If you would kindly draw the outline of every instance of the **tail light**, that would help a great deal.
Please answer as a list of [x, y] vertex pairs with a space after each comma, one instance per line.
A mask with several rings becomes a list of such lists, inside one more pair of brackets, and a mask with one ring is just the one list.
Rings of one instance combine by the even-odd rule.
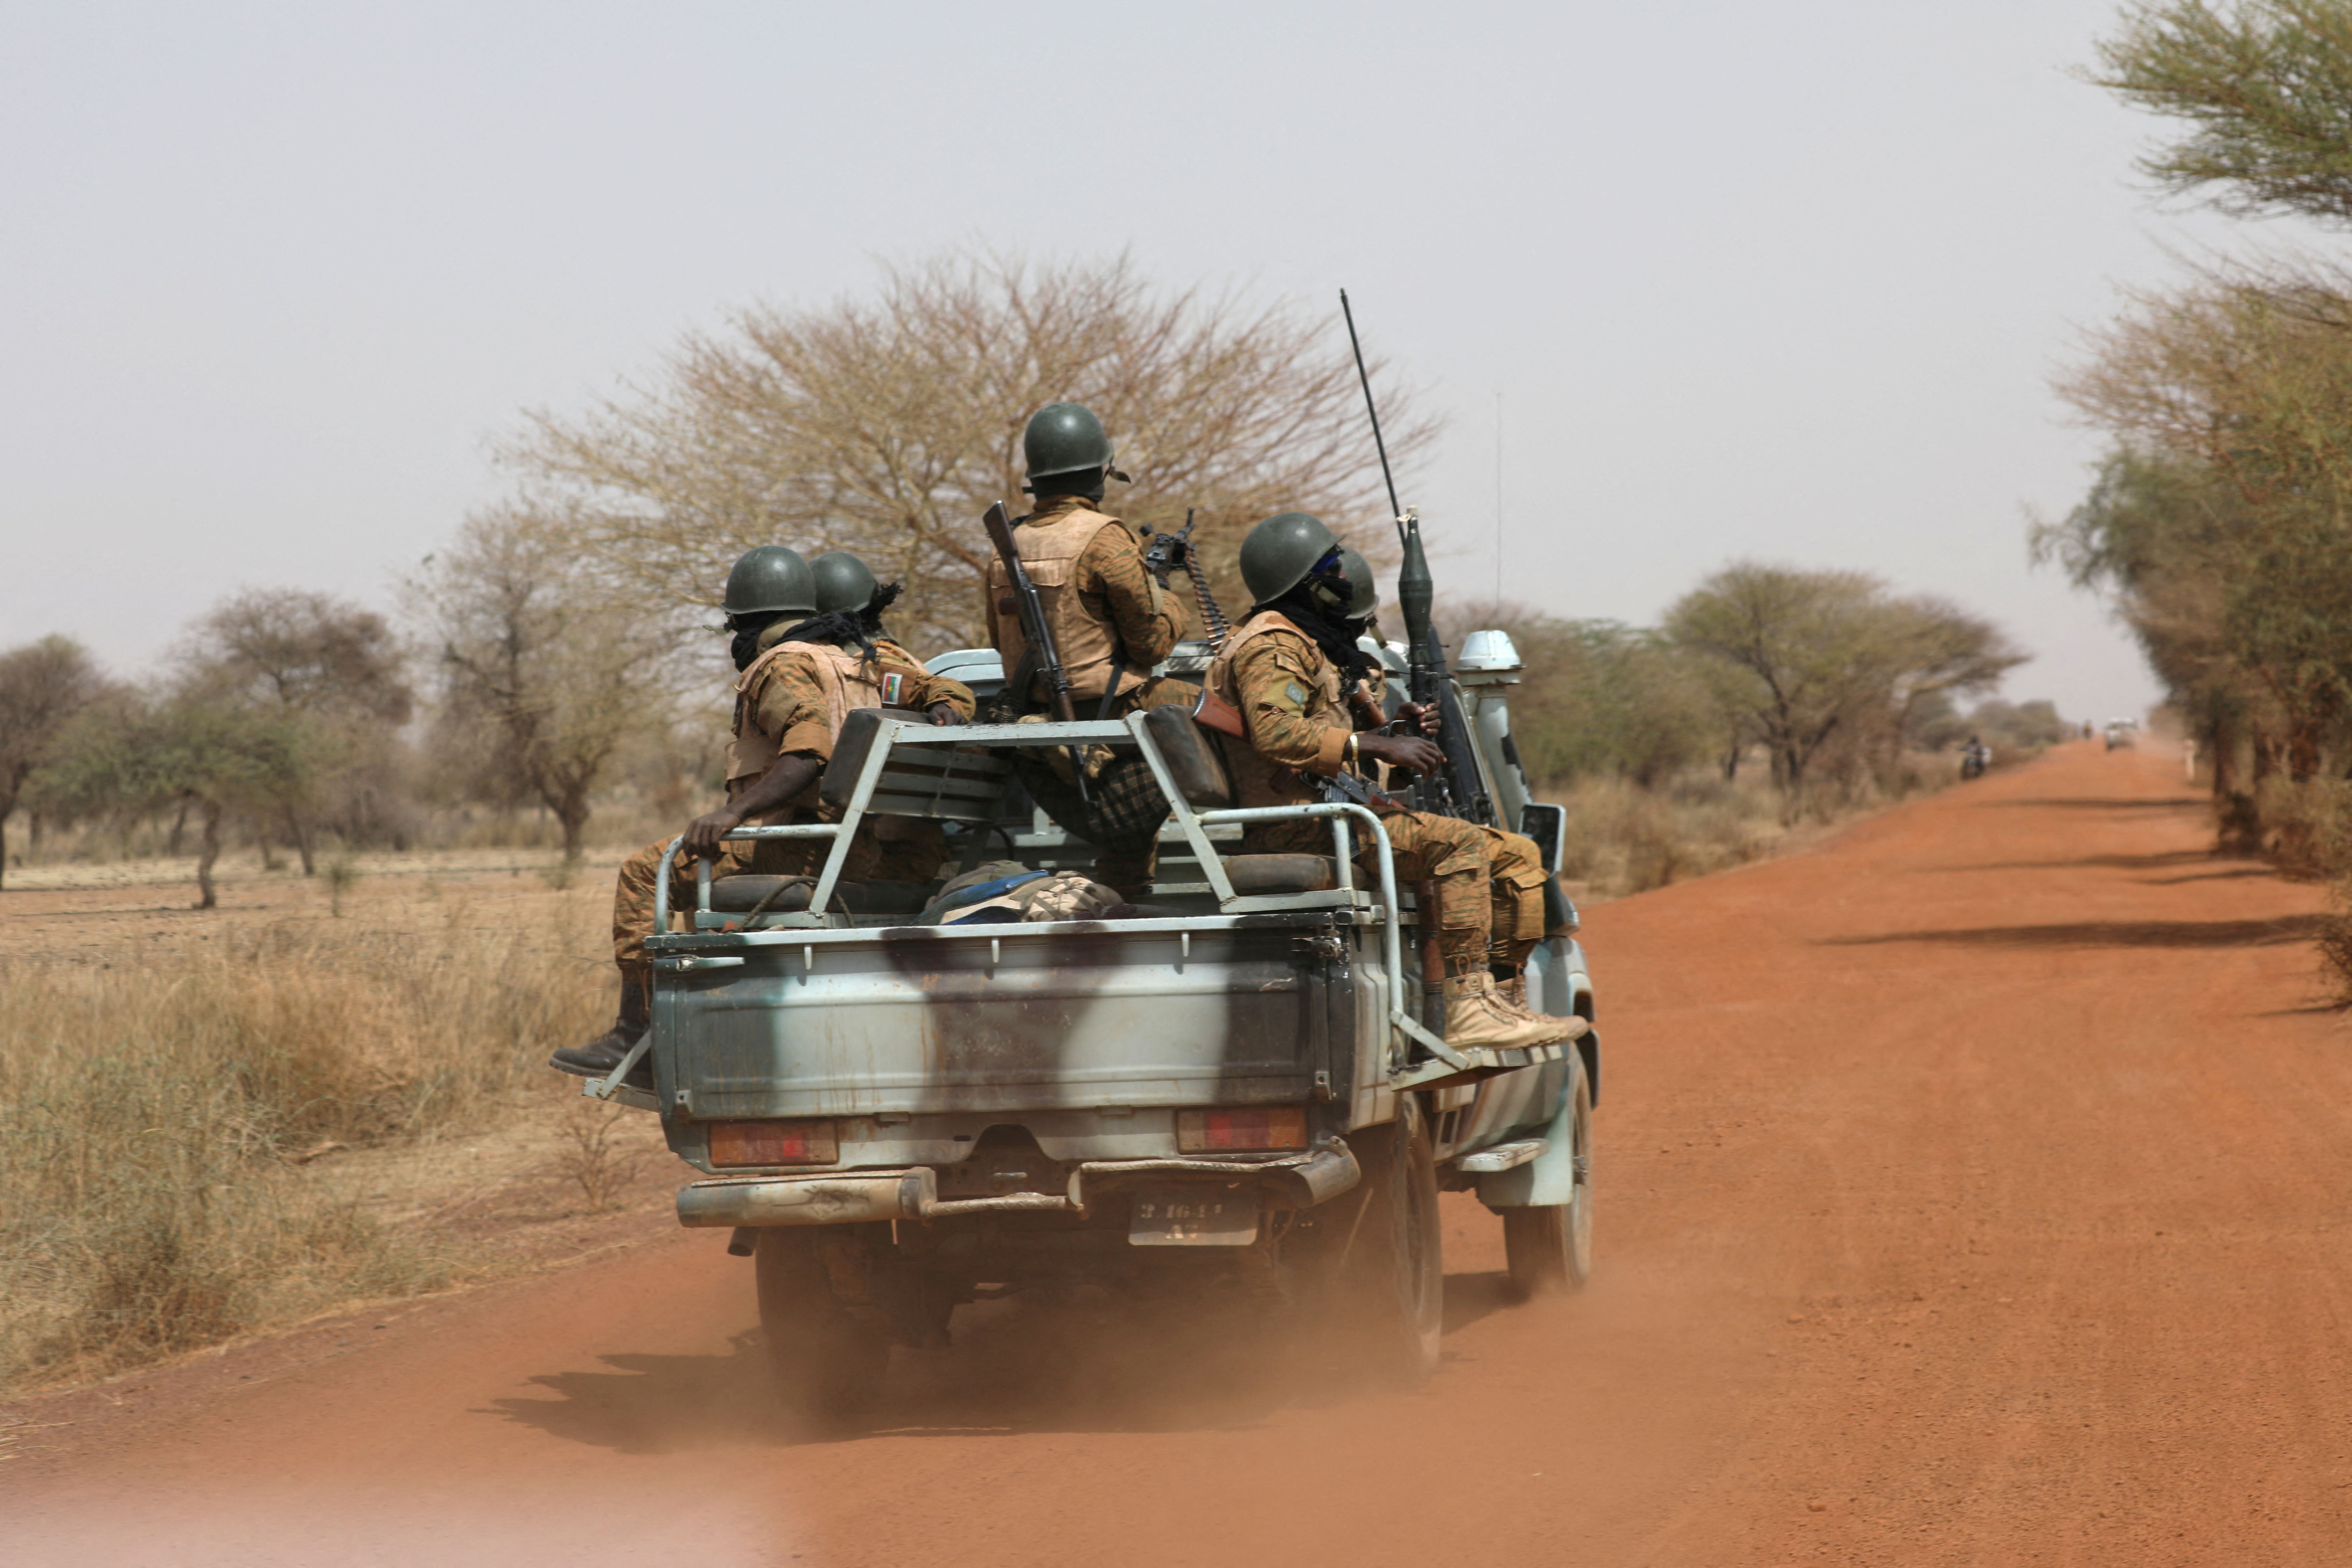
[[834, 1163], [839, 1159], [835, 1123], [830, 1119], [727, 1121], [714, 1122], [709, 1128], [709, 1158], [712, 1167], [732, 1167]]
[[1180, 1151], [1186, 1152], [1265, 1151], [1303, 1148], [1307, 1144], [1306, 1111], [1302, 1107], [1254, 1107], [1179, 1110], [1177, 1117], [1177, 1139]]

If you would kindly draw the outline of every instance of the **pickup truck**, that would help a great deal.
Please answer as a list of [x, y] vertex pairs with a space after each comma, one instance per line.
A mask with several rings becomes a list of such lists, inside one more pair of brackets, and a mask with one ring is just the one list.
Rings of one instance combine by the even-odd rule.
[[[876, 1397], [894, 1346], [940, 1344], [958, 1305], [1075, 1281], [1151, 1294], [1190, 1281], [1240, 1280], [1333, 1328], [1349, 1325], [1379, 1367], [1410, 1382], [1435, 1367], [1444, 1292], [1437, 1194], [1466, 1189], [1501, 1217], [1511, 1279], [1528, 1295], [1580, 1286], [1591, 1269], [1591, 1120], [1600, 1080], [1600, 1040], [1465, 1055], [1446, 1047], [1412, 889], [1398, 886], [1378, 816], [1354, 802], [1234, 810], [1219, 739], [1178, 705], [1113, 721], [940, 727], [883, 709], [852, 714], [821, 784], [840, 822], [741, 829], [734, 837], [810, 837], [832, 841], [814, 879], [698, 873], [692, 909], [668, 907], [669, 859], [658, 886], [652, 1026], [626, 1063], [584, 1092], [657, 1112], [675, 1154], [700, 1174], [677, 1198], [682, 1224], [730, 1230], [730, 1251], [751, 1258], [763, 1334], [782, 1399], [807, 1419], [845, 1419]], [[1029, 805], [1003, 755], [1011, 748], [1100, 744], [1139, 751], [1171, 808], [1152, 900], [1102, 919], [964, 921], [933, 909], [939, 884], [851, 883], [841, 877], [851, 837], [869, 818], [942, 823], [967, 864], [1014, 861], [1041, 872], [1086, 864], [1091, 855]], [[1510, 736], [1506, 693], [1522, 668], [1507, 635], [1485, 631], [1466, 638], [1455, 677], [1498, 816], [1531, 834], [1557, 870], [1566, 813], [1531, 799]], [[1539, 948], [1529, 967], [1529, 1005], [1591, 1023], [1593, 994], [1581, 947], [1570, 938]], [[1244, 824], [1266, 815], [1329, 818], [1333, 856], [1235, 854]], [[987, 696], [1003, 676], [993, 651], [962, 650], [932, 662]], [[1347, 824], [1380, 847], [1365, 877], [1339, 847]], [[1209, 650], [1184, 644], [1161, 669], [1197, 677]], [[652, 1091], [622, 1081], [649, 1050]], [[1394, 669], [1400, 650], [1367, 642]]]

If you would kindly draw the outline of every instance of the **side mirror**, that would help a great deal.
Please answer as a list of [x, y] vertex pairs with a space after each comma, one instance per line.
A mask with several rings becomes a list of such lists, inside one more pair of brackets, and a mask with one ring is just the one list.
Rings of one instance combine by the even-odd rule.
[[1559, 874], [1564, 859], [1567, 815], [1565, 807], [1558, 805], [1531, 803], [1523, 806], [1519, 831], [1537, 844], [1545, 871], [1555, 876]]

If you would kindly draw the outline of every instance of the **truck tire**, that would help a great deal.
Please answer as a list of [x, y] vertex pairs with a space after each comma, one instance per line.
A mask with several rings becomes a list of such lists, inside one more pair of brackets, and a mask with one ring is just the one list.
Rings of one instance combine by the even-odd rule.
[[754, 1260], [761, 1322], [779, 1399], [790, 1416], [821, 1425], [839, 1424], [868, 1409], [880, 1394], [892, 1342], [882, 1328], [852, 1315], [835, 1295], [824, 1247], [845, 1238], [820, 1238], [814, 1228], [767, 1226], [759, 1232]]
[[1589, 1079], [1580, 1055], [1572, 1052], [1570, 1152], [1575, 1175], [1574, 1194], [1569, 1204], [1506, 1208], [1502, 1210], [1507, 1268], [1514, 1289], [1523, 1300], [1581, 1289], [1592, 1271], [1592, 1209], [1591, 1178], [1591, 1102]]
[[1398, 1120], [1386, 1127], [1364, 1129], [1349, 1136], [1362, 1166], [1365, 1210], [1358, 1227], [1346, 1280], [1351, 1312], [1363, 1326], [1375, 1369], [1412, 1385], [1426, 1380], [1440, 1360], [1444, 1300], [1441, 1225], [1437, 1206], [1438, 1189], [1428, 1127], [1416, 1099], [1402, 1097]]

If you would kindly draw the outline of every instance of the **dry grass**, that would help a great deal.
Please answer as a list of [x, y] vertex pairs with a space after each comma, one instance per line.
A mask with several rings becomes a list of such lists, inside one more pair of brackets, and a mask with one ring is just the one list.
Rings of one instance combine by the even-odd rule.
[[105, 963], [0, 957], [0, 1387], [107, 1371], [300, 1318], [340, 1300], [436, 1289], [464, 1268], [428, 1236], [383, 1224], [352, 1192], [306, 1164], [335, 1145], [364, 1150], [464, 1129], [511, 1111], [519, 1087], [537, 1074], [550, 1044], [589, 1032], [603, 999], [561, 942], [529, 927], [465, 931], [455, 921], [433, 936], [338, 924], [332, 938], [309, 923], [222, 931], [199, 950], [121, 951]]
[[1651, 790], [1619, 777], [1586, 778], [1537, 791], [1538, 796], [1568, 807], [1568, 847], [1561, 876], [1581, 898], [1591, 900], [1626, 896], [1784, 853], [1819, 836], [1822, 830], [1957, 778], [1956, 765], [1944, 757], [1910, 757], [1884, 775], [1814, 787], [1795, 811], [1759, 768], [1748, 768], [1735, 783], [1711, 769], [1693, 771]]

